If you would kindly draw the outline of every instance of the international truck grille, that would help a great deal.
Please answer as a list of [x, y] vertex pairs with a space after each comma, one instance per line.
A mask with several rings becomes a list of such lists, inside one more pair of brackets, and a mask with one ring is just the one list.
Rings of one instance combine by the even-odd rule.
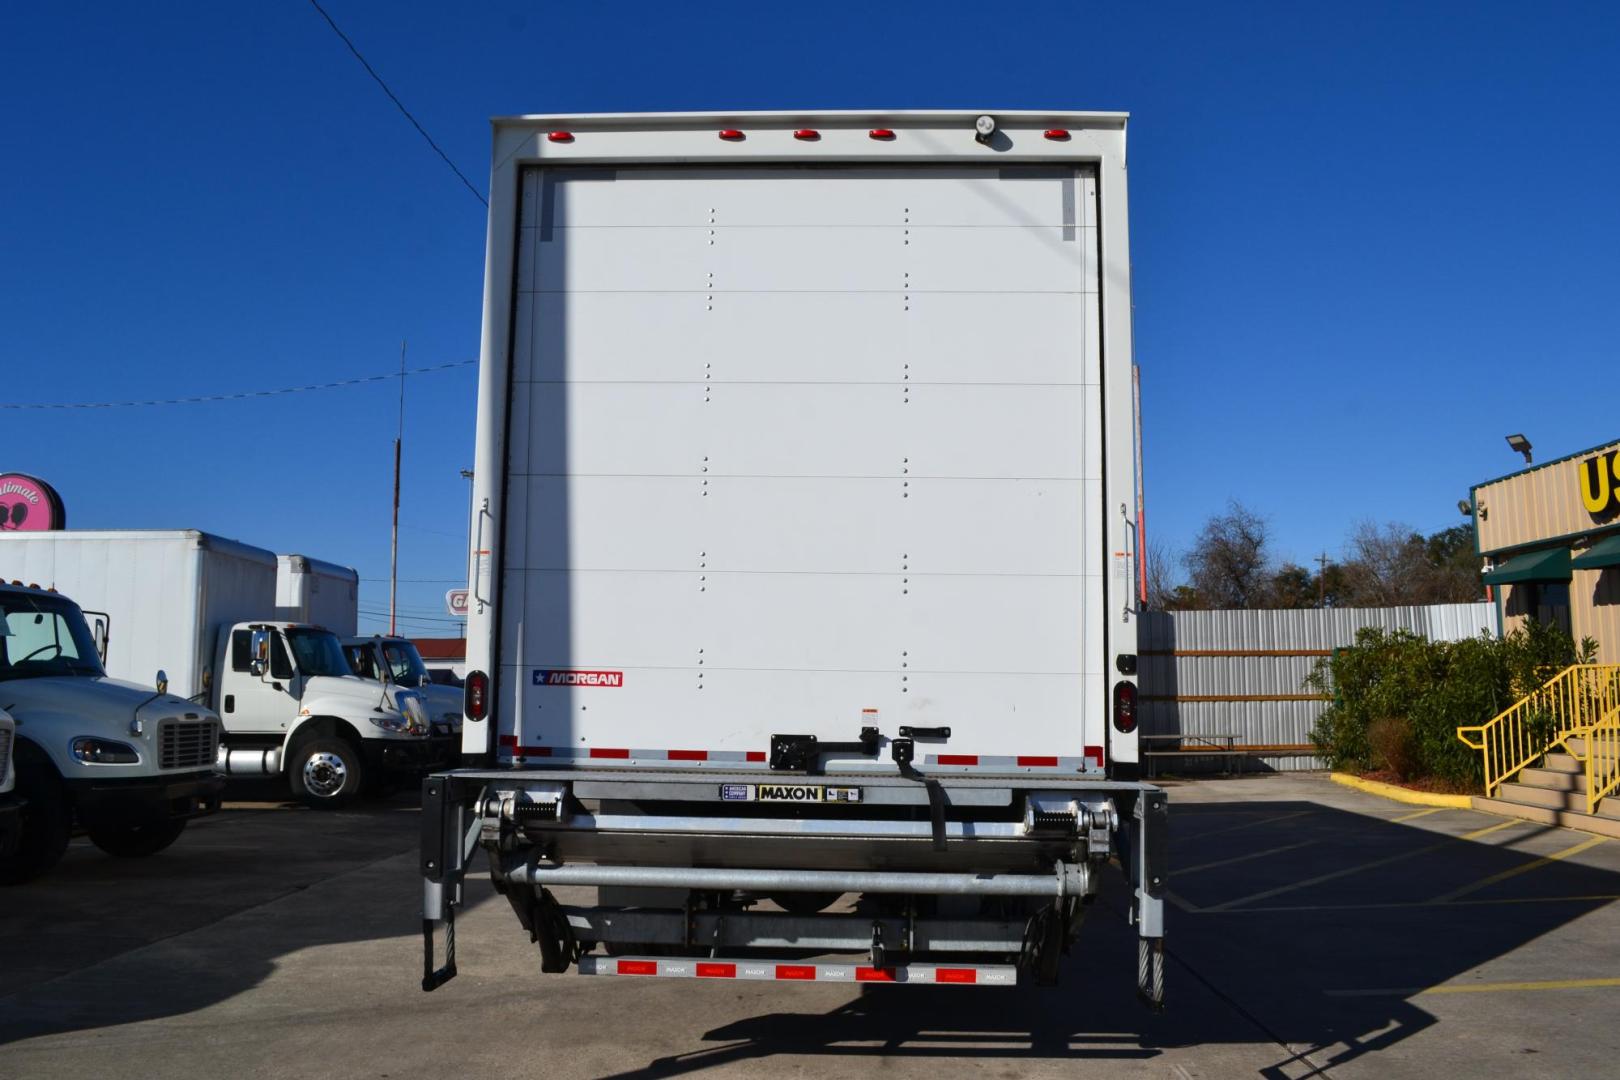
[[168, 719], [159, 724], [159, 749], [160, 769], [200, 768], [211, 767], [215, 764], [218, 748], [218, 727], [215, 721], [203, 719]]
[[0, 779], [3, 779], [7, 772], [11, 752], [12, 732], [9, 728], [0, 731]]

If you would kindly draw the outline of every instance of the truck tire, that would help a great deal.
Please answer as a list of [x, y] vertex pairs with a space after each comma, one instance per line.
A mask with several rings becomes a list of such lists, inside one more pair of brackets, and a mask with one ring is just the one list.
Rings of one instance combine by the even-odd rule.
[[145, 857], [153, 855], [169, 847], [184, 831], [186, 821], [182, 819], [145, 824], [101, 826], [87, 830], [90, 841], [105, 853], [118, 857]]
[[47, 871], [60, 860], [69, 843], [73, 817], [70, 800], [55, 770], [43, 753], [24, 741], [16, 746], [16, 794], [26, 801], [20, 812], [20, 833], [14, 854], [0, 859], [0, 885], [13, 885], [25, 882]]
[[307, 806], [316, 809], [337, 809], [353, 801], [364, 785], [363, 767], [359, 750], [344, 738], [329, 736], [315, 739], [301, 746], [294, 755], [289, 767], [290, 784], [294, 796]]

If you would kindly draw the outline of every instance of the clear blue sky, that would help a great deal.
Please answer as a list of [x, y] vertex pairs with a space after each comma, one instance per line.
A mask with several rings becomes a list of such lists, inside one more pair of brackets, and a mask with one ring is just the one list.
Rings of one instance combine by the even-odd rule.
[[[1138, 358], [1143, 366], [1150, 533], [1179, 548], [1232, 496], [1270, 518], [1281, 555], [1304, 561], [1366, 516], [1432, 530], [1452, 524], [1469, 485], [1515, 467], [1502, 435], [1523, 429], [1546, 457], [1620, 436], [1615, 345], [1620, 336], [1620, 150], [1612, 111], [1620, 96], [1620, 10], [1608, 4], [1359, 4], [823, 3], [416, 4], [329, 0], [328, 10], [476, 185], [487, 183], [488, 116], [523, 112], [828, 107], [1064, 107], [1129, 110]], [[0, 16], [0, 400], [107, 400], [249, 390], [387, 372], [406, 338], [413, 367], [476, 356], [485, 212], [404, 121], [305, 0], [268, 3], [9, 5]], [[395, 386], [384, 385], [219, 405], [66, 413], [1, 411], [0, 468], [39, 473], [61, 489], [74, 527], [195, 527], [358, 566], [364, 610], [384, 609]], [[461, 574], [475, 377], [471, 368], [413, 379], [408, 398], [400, 575], [445, 580]], [[412, 632], [441, 629], [443, 580], [401, 586]]]

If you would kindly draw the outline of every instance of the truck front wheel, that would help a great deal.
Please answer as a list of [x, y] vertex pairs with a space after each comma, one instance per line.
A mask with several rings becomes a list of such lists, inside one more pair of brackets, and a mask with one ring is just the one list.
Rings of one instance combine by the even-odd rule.
[[26, 743], [18, 742], [16, 749], [16, 792], [25, 802], [20, 812], [20, 835], [14, 853], [0, 859], [0, 885], [13, 885], [28, 881], [54, 866], [64, 854], [70, 839], [73, 815], [69, 797], [45, 754]]
[[289, 770], [292, 793], [306, 805], [316, 809], [333, 809], [343, 806], [355, 798], [363, 786], [363, 767], [358, 749], [346, 740], [336, 737], [316, 738], [304, 745], [294, 754]]
[[87, 830], [89, 838], [94, 845], [107, 854], [119, 857], [144, 857], [153, 855], [169, 847], [184, 831], [186, 821], [182, 819], [144, 824], [101, 825]]

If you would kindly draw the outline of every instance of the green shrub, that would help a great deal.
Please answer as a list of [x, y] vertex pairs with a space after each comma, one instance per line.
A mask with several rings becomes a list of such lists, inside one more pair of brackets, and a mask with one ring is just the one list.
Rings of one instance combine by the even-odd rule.
[[[1479, 786], [1482, 781], [1480, 755], [1456, 739], [1457, 727], [1484, 723], [1571, 663], [1590, 662], [1596, 647], [1589, 639], [1577, 645], [1569, 635], [1554, 627], [1531, 624], [1500, 639], [1487, 635], [1455, 642], [1435, 642], [1404, 630], [1391, 632], [1373, 628], [1359, 630], [1354, 644], [1317, 663], [1305, 686], [1333, 698], [1313, 731], [1312, 740], [1334, 769], [1363, 770], [1375, 767], [1390, 768], [1404, 776], [1438, 778], [1454, 784]], [[1388, 762], [1392, 752], [1403, 755], [1406, 771]]]

